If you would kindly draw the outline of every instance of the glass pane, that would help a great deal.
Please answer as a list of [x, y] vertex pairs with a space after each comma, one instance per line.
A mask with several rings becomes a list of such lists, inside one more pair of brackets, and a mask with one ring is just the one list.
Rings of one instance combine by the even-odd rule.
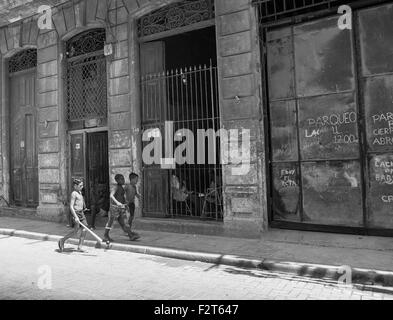
[[299, 221], [299, 203], [300, 205], [299, 196], [299, 173], [298, 164], [294, 163], [282, 163], [273, 165], [273, 204], [274, 220]]
[[393, 228], [393, 154], [388, 155], [381, 155], [372, 157], [370, 161], [370, 189], [371, 209], [369, 215], [369, 221], [370, 227], [387, 228]]
[[267, 36], [268, 41], [267, 44], [267, 54], [269, 82], [269, 96], [271, 100], [281, 99], [294, 97], [295, 93], [294, 84], [294, 70], [293, 53], [292, 28], [285, 28], [275, 31], [269, 32]]
[[393, 93], [392, 89], [393, 85], [393, 75], [386, 75], [365, 80], [365, 84], [364, 95], [366, 115], [367, 137], [369, 151], [393, 151]]
[[363, 75], [370, 75], [391, 72], [393, 72], [393, 61], [392, 57], [393, 47], [393, 5], [389, 4], [375, 8], [360, 11], [359, 14], [360, 36], [360, 41], [362, 64], [362, 71]]
[[272, 102], [270, 105], [271, 121], [271, 135], [272, 133], [271, 141], [272, 145], [273, 161], [283, 161], [298, 160], [297, 132], [296, 123], [296, 101], [293, 100], [289, 101]]
[[359, 162], [355, 161], [337, 161], [333, 162], [306, 163], [302, 164], [304, 218], [305, 222], [326, 225], [349, 226], [360, 227], [363, 223], [360, 166]]
[[331, 17], [296, 26], [294, 29], [295, 55], [296, 74], [297, 94], [299, 97], [308, 96], [352, 90], [355, 86], [354, 77], [354, 71], [352, 55], [352, 47], [351, 32], [348, 30], [340, 30], [337, 25], [338, 17]]
[[302, 159], [305, 160], [352, 158], [358, 157], [359, 153], [359, 145], [357, 121], [357, 111], [354, 94], [337, 94], [313, 98], [303, 99], [299, 100], [299, 116], [301, 155]]

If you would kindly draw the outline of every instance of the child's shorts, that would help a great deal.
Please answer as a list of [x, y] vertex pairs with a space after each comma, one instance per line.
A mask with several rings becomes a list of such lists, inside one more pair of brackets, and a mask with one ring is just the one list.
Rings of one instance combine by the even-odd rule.
[[[79, 220], [80, 220], [81, 223], [86, 224], [87, 222], [87, 220], [84, 214], [84, 212], [76, 212], [77, 215]], [[74, 216], [73, 219], [75, 220]]]
[[112, 206], [111, 205], [110, 210], [109, 214], [115, 219], [118, 219], [120, 217], [124, 217], [126, 214], [126, 210], [125, 208], [121, 208], [116, 206]]

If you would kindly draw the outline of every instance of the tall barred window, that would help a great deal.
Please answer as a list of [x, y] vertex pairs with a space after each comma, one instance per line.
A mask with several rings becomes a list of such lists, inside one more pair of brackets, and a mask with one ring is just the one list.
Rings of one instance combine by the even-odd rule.
[[107, 118], [107, 94], [106, 71], [106, 60], [104, 55], [105, 33], [105, 29], [97, 29], [85, 32], [69, 40], [66, 45], [67, 69], [66, 73], [67, 93], [67, 117], [69, 121], [78, 121], [99, 118]]

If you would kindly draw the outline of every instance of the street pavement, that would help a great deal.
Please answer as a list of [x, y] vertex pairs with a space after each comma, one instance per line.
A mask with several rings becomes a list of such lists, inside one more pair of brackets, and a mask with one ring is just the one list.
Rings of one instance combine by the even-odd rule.
[[[247, 239], [180, 233], [175, 233], [158, 231], [136, 230], [142, 236], [138, 242], [130, 242], [116, 223], [114, 228], [111, 232], [111, 237], [118, 243], [188, 251], [228, 255], [259, 260], [270, 260], [282, 262], [291, 262], [338, 266], [349, 266], [353, 268], [362, 268], [370, 270], [379, 270], [393, 272], [393, 242], [391, 238], [357, 236], [287, 230], [270, 230], [262, 235], [261, 239]], [[52, 222], [11, 217], [0, 216], [0, 228], [13, 229], [46, 234], [63, 236], [70, 231], [62, 224]], [[100, 227], [95, 232], [101, 237], [104, 233], [104, 228]], [[89, 234], [87, 239], [93, 239]]]
[[16, 237], [0, 236], [0, 299], [77, 299], [166, 300], [278, 300], [334, 300], [338, 299], [351, 300], [393, 300], [393, 295], [368, 291], [362, 291], [356, 288], [331, 282], [256, 270], [244, 269], [221, 265], [217, 265], [123, 252], [90, 248], [85, 248], [88, 252], [77, 252], [72, 244], [66, 244], [66, 252], [60, 253], [55, 242], [46, 242]]

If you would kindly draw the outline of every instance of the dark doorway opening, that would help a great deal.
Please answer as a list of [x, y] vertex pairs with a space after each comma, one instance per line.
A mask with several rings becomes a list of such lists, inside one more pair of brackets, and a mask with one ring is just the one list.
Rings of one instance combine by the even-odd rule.
[[[222, 220], [222, 177], [220, 161], [220, 140], [214, 135], [212, 139], [213, 149], [208, 148], [209, 139], [205, 140], [205, 148], [198, 150], [197, 130], [212, 130], [215, 134], [220, 128], [220, 119], [218, 97], [216, 39], [214, 26], [164, 38], [159, 41], [149, 42], [141, 44], [142, 104], [142, 128], [146, 130], [158, 127], [162, 131], [164, 155], [167, 150], [164, 142], [171, 138], [173, 150], [169, 152], [175, 158], [175, 163], [168, 166], [162, 165], [144, 166], [145, 179], [144, 188], [145, 197], [144, 210], [146, 215], [164, 215], [168, 217], [180, 217], [203, 218], [215, 220]], [[187, 151], [176, 153], [177, 148], [181, 145], [186, 145], [188, 149], [193, 149], [192, 155], [187, 158]], [[180, 134], [180, 139], [178, 134], [179, 130], [186, 131], [194, 137], [193, 141]], [[165, 125], [168, 121], [172, 124], [173, 132], [165, 132]], [[202, 149], [205, 155], [200, 156]]]
[[[108, 149], [108, 136], [107, 131], [101, 131], [99, 132], [84, 132], [71, 134], [71, 179], [78, 178], [84, 181], [84, 186], [83, 194], [85, 198], [87, 208], [91, 208], [91, 224], [94, 225], [96, 215], [102, 210], [109, 211], [109, 172]], [[72, 186], [72, 182], [69, 184]]]
[[87, 144], [88, 148], [87, 157], [87, 169], [88, 201], [92, 216], [91, 225], [95, 226], [95, 216], [102, 210], [109, 212], [109, 172], [108, 149], [108, 136], [107, 131], [103, 132], [87, 133]]
[[183, 69], [201, 65], [209, 66], [211, 64], [216, 67], [217, 63], [215, 26], [180, 34], [162, 39], [165, 44], [165, 58], [166, 70], [174, 70], [182, 68]]

